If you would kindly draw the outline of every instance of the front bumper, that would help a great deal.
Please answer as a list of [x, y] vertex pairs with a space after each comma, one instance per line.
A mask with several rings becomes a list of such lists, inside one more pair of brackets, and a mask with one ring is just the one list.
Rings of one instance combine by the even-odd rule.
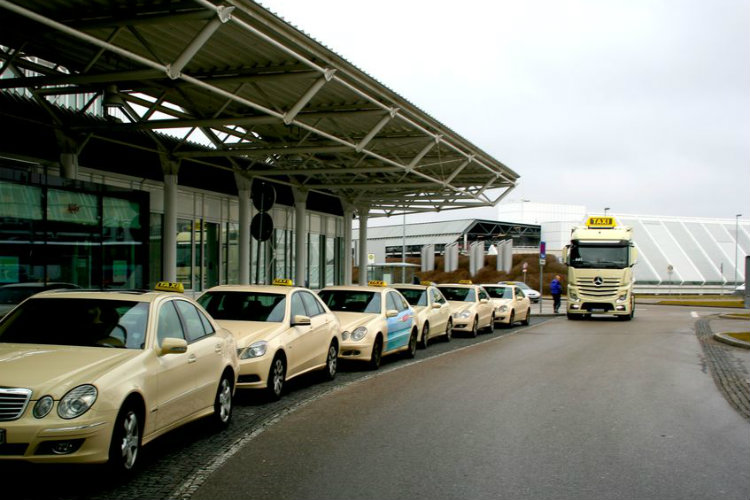
[[368, 361], [371, 359], [374, 340], [367, 336], [359, 341], [346, 340], [341, 342], [339, 353], [339, 358], [344, 359], [360, 361]]
[[109, 447], [117, 412], [98, 412], [87, 418], [64, 420], [52, 414], [38, 420], [31, 415], [31, 409], [36, 401], [31, 401], [24, 415], [16, 421], [0, 422], [0, 429], [4, 430], [4, 441], [0, 446], [0, 460], [18, 460], [36, 463], [106, 463], [109, 457]]
[[265, 389], [267, 386], [267, 381], [274, 355], [275, 354], [269, 351], [262, 356], [256, 358], [240, 359], [240, 366], [237, 384], [237, 389]]

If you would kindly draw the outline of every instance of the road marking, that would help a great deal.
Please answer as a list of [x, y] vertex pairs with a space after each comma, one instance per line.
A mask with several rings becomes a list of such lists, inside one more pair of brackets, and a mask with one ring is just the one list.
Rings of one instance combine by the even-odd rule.
[[700, 316], [698, 312], [696, 311], [691, 311], [691, 317], [695, 318], [699, 318]]

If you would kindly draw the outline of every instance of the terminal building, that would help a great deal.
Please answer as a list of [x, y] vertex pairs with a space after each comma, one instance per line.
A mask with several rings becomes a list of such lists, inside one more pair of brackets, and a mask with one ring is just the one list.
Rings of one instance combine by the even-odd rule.
[[[375, 217], [494, 205], [517, 185], [518, 174], [344, 59], [257, 4], [247, 1], [228, 6], [219, 1], [121, 2], [26, 2], [15, 0], [0, 5], [0, 245], [0, 283], [65, 281], [86, 288], [149, 288], [158, 280], [179, 280], [193, 293], [222, 283], [267, 283], [280, 276], [314, 288], [351, 282], [353, 261], [352, 221], [359, 221], [359, 240], [367, 240], [367, 221]], [[361, 245], [355, 260], [364, 266], [367, 249]]]

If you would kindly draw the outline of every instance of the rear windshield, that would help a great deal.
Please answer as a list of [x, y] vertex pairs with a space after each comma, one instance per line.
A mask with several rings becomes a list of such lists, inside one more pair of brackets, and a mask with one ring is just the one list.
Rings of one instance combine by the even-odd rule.
[[455, 287], [438, 287], [448, 301], [457, 301], [476, 302], [476, 297], [475, 291], [473, 288]]
[[427, 306], [427, 297], [426, 290], [415, 289], [405, 288], [396, 288], [406, 299], [410, 305], [415, 306]]
[[0, 343], [13, 343], [126, 348], [133, 349], [140, 349], [144, 347], [149, 308], [149, 304], [144, 302], [85, 298], [31, 298], [3, 319], [0, 325]]
[[226, 291], [214, 291], [203, 294], [198, 301], [214, 319], [221, 320], [270, 322], [284, 322], [286, 303], [286, 295], [262, 292]]
[[333, 311], [367, 313], [381, 313], [381, 294], [367, 291], [339, 290], [321, 290], [318, 295], [329, 308]]

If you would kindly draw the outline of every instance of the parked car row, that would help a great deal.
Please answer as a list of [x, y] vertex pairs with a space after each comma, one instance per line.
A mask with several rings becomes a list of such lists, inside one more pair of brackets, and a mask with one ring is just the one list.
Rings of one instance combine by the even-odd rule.
[[275, 400], [281, 397], [288, 380], [314, 371], [327, 381], [335, 378], [339, 360], [352, 360], [377, 370], [384, 356], [400, 353], [410, 358], [436, 338], [450, 341], [455, 331], [476, 336], [480, 330], [493, 331], [495, 324], [512, 325], [517, 319], [528, 325], [531, 313], [529, 300], [517, 285], [440, 284], [425, 283], [387, 286], [384, 282], [372, 282], [367, 286], [330, 286], [317, 292], [277, 279], [273, 285], [225, 285], [209, 288], [194, 301], [183, 294], [180, 283], [160, 283], [156, 291], [109, 291], [47, 290], [24, 300], [0, 321], [0, 460], [24, 460], [32, 462], [108, 463], [115, 471], [128, 472], [135, 467], [142, 445], [185, 423], [208, 416], [219, 429], [229, 425], [235, 389], [259, 389]]

